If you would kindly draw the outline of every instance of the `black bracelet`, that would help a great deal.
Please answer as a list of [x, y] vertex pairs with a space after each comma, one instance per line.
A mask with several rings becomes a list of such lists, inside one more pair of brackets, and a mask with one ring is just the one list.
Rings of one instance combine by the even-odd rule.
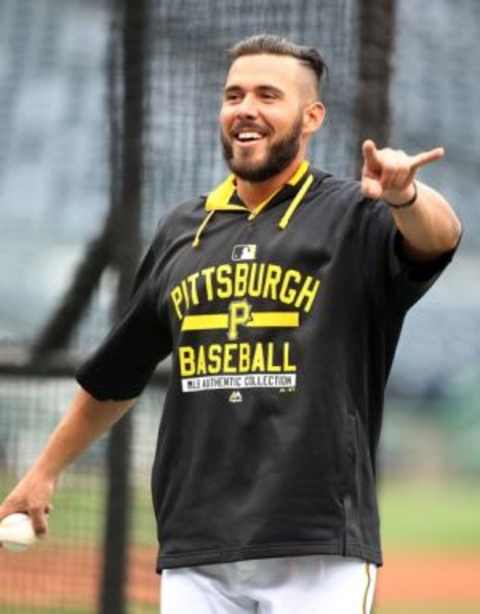
[[415, 181], [413, 181], [414, 193], [412, 197], [407, 201], [403, 203], [397, 204], [393, 204], [387, 201], [385, 201], [388, 206], [394, 209], [399, 209], [406, 208], [412, 206], [415, 202], [417, 198], [418, 194], [417, 186]]

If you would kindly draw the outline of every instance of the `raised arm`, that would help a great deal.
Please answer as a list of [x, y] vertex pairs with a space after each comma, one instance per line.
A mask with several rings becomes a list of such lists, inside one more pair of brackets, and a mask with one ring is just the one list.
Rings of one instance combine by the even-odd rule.
[[32, 467], [0, 505], [0, 520], [11, 513], [24, 512], [30, 515], [35, 531], [39, 535], [47, 532], [47, 514], [52, 509], [51, 500], [60, 473], [95, 441], [119, 420], [133, 404], [135, 400], [121, 401], [98, 401], [84, 390], [80, 388], [74, 397], [67, 412], [50, 437], [44, 449]]
[[415, 179], [416, 172], [421, 167], [443, 158], [445, 152], [441, 147], [412, 156], [408, 155], [403, 151], [387, 148], [378, 150], [372, 140], [366, 140], [362, 149], [364, 161], [361, 181], [362, 193], [369, 198], [381, 199], [389, 205], [396, 225], [404, 239], [404, 247], [406, 255], [413, 260], [421, 262], [428, 262], [455, 248], [461, 236], [461, 223], [446, 199], [435, 190]]

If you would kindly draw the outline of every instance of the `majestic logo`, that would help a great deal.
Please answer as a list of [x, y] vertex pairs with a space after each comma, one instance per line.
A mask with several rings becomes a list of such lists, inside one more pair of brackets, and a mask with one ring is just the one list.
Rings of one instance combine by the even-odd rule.
[[232, 252], [232, 261], [252, 261], [256, 259], [256, 255], [257, 247], [255, 244], [246, 244], [242, 245], [235, 245]]
[[232, 392], [229, 397], [229, 402], [234, 403], [238, 403], [243, 401], [243, 398], [241, 392], [237, 390], [236, 390]]

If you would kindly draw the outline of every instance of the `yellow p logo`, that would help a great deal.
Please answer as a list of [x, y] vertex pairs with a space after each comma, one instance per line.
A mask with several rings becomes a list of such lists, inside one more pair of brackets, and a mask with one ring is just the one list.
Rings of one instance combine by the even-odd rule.
[[252, 318], [251, 317], [252, 306], [246, 301], [234, 301], [229, 304], [228, 339], [232, 341], [238, 339], [238, 327], [242, 325], [247, 325]]

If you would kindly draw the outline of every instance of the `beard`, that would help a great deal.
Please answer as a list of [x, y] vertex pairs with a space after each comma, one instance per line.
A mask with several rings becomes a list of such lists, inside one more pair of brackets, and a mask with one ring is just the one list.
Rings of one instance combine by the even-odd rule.
[[221, 140], [224, 158], [231, 171], [240, 179], [253, 183], [259, 183], [267, 180], [275, 176], [284, 170], [294, 159], [297, 155], [300, 147], [300, 140], [303, 122], [302, 116], [299, 116], [296, 120], [289, 133], [279, 141], [268, 148], [265, 159], [262, 163], [252, 163], [247, 160], [234, 160], [233, 146], [221, 130]]

